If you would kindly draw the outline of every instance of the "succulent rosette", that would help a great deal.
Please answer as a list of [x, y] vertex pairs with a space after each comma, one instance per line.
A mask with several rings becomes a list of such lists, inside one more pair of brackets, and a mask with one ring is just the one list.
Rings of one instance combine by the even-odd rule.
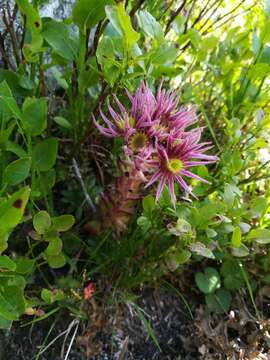
[[134, 96], [127, 92], [131, 105], [130, 110], [125, 107], [115, 95], [114, 99], [119, 111], [117, 111], [108, 103], [108, 111], [110, 118], [100, 110], [100, 116], [104, 123], [104, 127], [94, 119], [95, 125], [102, 134], [108, 137], [122, 137], [124, 141], [124, 152], [141, 174], [147, 188], [159, 181], [155, 199], [159, 198], [166, 183], [168, 183], [173, 205], [175, 206], [176, 200], [174, 186], [176, 182], [187, 194], [192, 194], [192, 190], [185, 180], [189, 178], [209, 183], [204, 179], [190, 171], [191, 167], [202, 165], [206, 165], [217, 161], [219, 157], [205, 154], [212, 147], [210, 143], [201, 141], [202, 127], [195, 126], [198, 120], [194, 106], [179, 108], [179, 98], [175, 91], [166, 91], [160, 86], [155, 97], [145, 82], [142, 82]]

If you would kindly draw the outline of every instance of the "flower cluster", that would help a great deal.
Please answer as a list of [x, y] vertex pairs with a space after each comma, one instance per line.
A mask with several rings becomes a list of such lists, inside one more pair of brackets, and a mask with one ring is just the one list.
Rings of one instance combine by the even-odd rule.
[[186, 183], [185, 178], [192, 178], [206, 183], [208, 182], [190, 171], [189, 169], [195, 166], [216, 162], [218, 158], [215, 156], [205, 154], [205, 152], [211, 148], [211, 144], [207, 142], [200, 142], [203, 127], [189, 127], [197, 123], [196, 111], [193, 107], [187, 108], [182, 107], [178, 108], [178, 98], [175, 92], [166, 90], [159, 88], [155, 97], [144, 81], [133, 96], [127, 92], [131, 105], [130, 110], [126, 109], [116, 96], [114, 96], [115, 102], [119, 110], [117, 111], [108, 103], [108, 109], [111, 119], [106, 116], [100, 108], [100, 114], [105, 124], [103, 126], [94, 119], [95, 125], [102, 134], [108, 137], [122, 137], [124, 140], [124, 150], [127, 157], [133, 161], [136, 167], [140, 172], [146, 183], [146, 188], [159, 181], [155, 199], [159, 198], [166, 182], [168, 183], [172, 201], [175, 206], [176, 200], [174, 186], [175, 182], [179, 184], [188, 194], [192, 194], [191, 187]]

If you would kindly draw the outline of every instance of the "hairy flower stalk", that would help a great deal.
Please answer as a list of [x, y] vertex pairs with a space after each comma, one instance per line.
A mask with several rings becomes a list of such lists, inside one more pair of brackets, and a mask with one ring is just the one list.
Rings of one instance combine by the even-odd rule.
[[178, 107], [179, 100], [175, 92], [159, 88], [156, 97], [143, 81], [134, 96], [127, 92], [131, 105], [130, 109], [126, 109], [116, 96], [114, 97], [116, 105], [114, 109], [109, 103], [108, 108], [109, 118], [100, 108], [101, 123], [94, 118], [94, 122], [98, 130], [106, 137], [120, 137], [124, 139], [123, 153], [128, 165], [122, 176], [117, 179], [115, 184], [110, 185], [109, 189], [102, 195], [100, 203], [104, 219], [106, 219], [106, 227], [111, 227], [118, 234], [126, 229], [130, 217], [134, 212], [136, 202], [140, 197], [143, 189], [148, 189], [157, 182], [156, 200], [158, 200], [166, 183], [169, 187], [173, 206], [176, 206], [175, 184], [179, 185], [185, 193], [193, 195], [191, 188], [186, 181], [190, 178], [209, 183], [191, 171], [194, 166], [205, 165], [216, 162], [218, 158], [215, 156], [204, 154], [212, 147], [210, 143], [200, 141], [203, 128], [196, 126], [197, 118], [194, 107]]

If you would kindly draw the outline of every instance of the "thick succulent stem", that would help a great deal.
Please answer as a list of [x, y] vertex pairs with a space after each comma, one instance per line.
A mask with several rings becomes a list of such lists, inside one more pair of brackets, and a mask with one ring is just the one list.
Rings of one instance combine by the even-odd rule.
[[116, 235], [118, 236], [126, 230], [130, 219], [135, 212], [136, 208], [136, 204], [141, 195], [141, 190], [144, 180], [140, 172], [133, 166], [125, 170], [122, 175], [117, 178], [102, 195], [100, 201], [102, 224], [102, 230], [111, 228]]

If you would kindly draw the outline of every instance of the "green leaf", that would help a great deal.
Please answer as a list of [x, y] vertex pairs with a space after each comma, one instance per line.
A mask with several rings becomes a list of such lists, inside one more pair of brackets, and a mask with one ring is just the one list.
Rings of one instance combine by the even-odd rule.
[[105, 17], [105, 6], [114, 4], [114, 0], [77, 0], [77, 1], [73, 9], [73, 20], [76, 25], [80, 28], [83, 33], [85, 33], [86, 29], [93, 27], [101, 20]]
[[59, 255], [53, 256], [46, 256], [46, 258], [50, 267], [54, 268], [58, 268], [62, 267], [66, 264], [66, 260], [64, 255], [61, 252]]
[[3, 330], [8, 330], [10, 329], [12, 325], [12, 321], [10, 320], [5, 319], [4, 317], [0, 316], [0, 329]]
[[40, 171], [47, 171], [53, 167], [56, 161], [57, 154], [58, 150], [58, 139], [53, 137], [44, 140], [36, 145], [33, 150], [33, 161], [36, 169]]
[[270, 0], [265, 0], [265, 13], [267, 16], [268, 18], [270, 15]]
[[249, 249], [243, 244], [242, 244], [238, 247], [232, 247], [231, 250], [232, 255], [236, 257], [244, 257], [249, 255]]
[[131, 23], [130, 16], [126, 14], [125, 8], [123, 3], [120, 3], [116, 6], [106, 6], [106, 14], [108, 18], [114, 27], [120, 35], [124, 37], [128, 48], [130, 48], [139, 40], [140, 36], [140, 34], [136, 32], [133, 28]]
[[149, 12], [142, 10], [138, 12], [137, 12], [136, 16], [137, 18], [139, 27], [144, 31], [144, 33], [148, 35], [159, 43], [164, 40], [164, 34], [161, 26], [157, 21]]
[[267, 209], [268, 205], [268, 201], [267, 198], [261, 197], [257, 197], [253, 199], [252, 199], [250, 207], [250, 213], [253, 218], [258, 218], [262, 217]]
[[8, 320], [17, 320], [20, 315], [24, 313], [26, 305], [24, 297], [24, 293], [23, 291], [25, 282], [23, 278], [19, 276], [14, 276], [16, 277], [1, 279], [0, 284], [0, 316], [1, 316]]
[[217, 313], [223, 313], [228, 311], [230, 307], [232, 298], [230, 293], [227, 289], [221, 288], [214, 293], [212, 294], [207, 294], [206, 297], [206, 303], [210, 310], [211, 310]]
[[47, 100], [44, 98], [35, 99], [37, 98], [26, 98], [23, 105], [22, 110], [22, 117], [23, 125], [28, 132], [33, 136], [39, 135], [47, 128]]
[[240, 227], [236, 227], [233, 232], [231, 240], [231, 243], [233, 247], [240, 247], [241, 245], [241, 231]]
[[13, 153], [19, 157], [24, 158], [28, 157], [27, 156], [27, 152], [20, 146], [16, 143], [15, 142], [7, 141], [6, 144], [6, 151], [12, 152]]
[[32, 6], [28, 0], [16, 0], [16, 2], [19, 8], [21, 13], [26, 16], [27, 22], [27, 26], [29, 26], [32, 30], [36, 31], [40, 31], [42, 27], [42, 23], [39, 15], [36, 9]]
[[237, 260], [233, 258], [229, 258], [223, 263], [220, 270], [221, 274], [224, 278], [224, 283], [225, 287], [229, 290], [232, 290], [239, 289], [244, 286], [244, 280], [241, 272], [239, 268], [238, 260]]
[[12, 195], [9, 199], [5, 200], [0, 203], [0, 234], [2, 229], [7, 231], [11, 230], [18, 225], [22, 218], [24, 213], [25, 207], [28, 201], [30, 193], [30, 187], [24, 187], [17, 192]]
[[152, 52], [150, 58], [152, 63], [156, 65], [164, 65], [168, 64], [168, 65], [174, 62], [178, 54], [178, 50], [172, 44], [168, 43], [162, 43], [156, 50]]
[[141, 217], [138, 217], [137, 221], [137, 225], [145, 231], [146, 231], [151, 228], [151, 222], [148, 218], [144, 216], [139, 216]]
[[150, 195], [145, 196], [143, 200], [143, 209], [146, 215], [149, 217], [155, 208], [155, 200], [153, 196], [149, 194]]
[[23, 118], [22, 117], [22, 115], [20, 109], [19, 109], [15, 100], [13, 97], [11, 97], [0, 95], [0, 99], [4, 104], [11, 112], [14, 118], [19, 119]]
[[4, 269], [2, 268], [7, 269], [11, 271], [15, 271], [16, 269], [16, 263], [7, 256], [5, 255], [1, 255], [0, 258], [0, 268], [2, 269]]
[[266, 229], [252, 229], [247, 236], [247, 240], [251, 240], [255, 241], [260, 244], [266, 244], [270, 243], [270, 230]]
[[213, 268], [209, 268], [204, 269], [204, 273], [200, 272], [196, 273], [195, 277], [195, 281], [198, 287], [203, 293], [207, 294], [212, 293], [217, 289], [220, 287], [220, 277], [218, 271]]
[[51, 220], [50, 216], [47, 212], [42, 210], [36, 214], [35, 215], [33, 219], [33, 225], [38, 234], [44, 234], [50, 229], [51, 225]]
[[11, 185], [16, 185], [24, 181], [28, 176], [30, 171], [31, 164], [31, 160], [28, 156], [27, 158], [23, 158], [16, 160], [12, 162], [5, 168], [3, 176], [3, 182], [8, 184]]
[[56, 122], [54, 123], [56, 123], [62, 127], [67, 129], [71, 129], [72, 127], [72, 126], [68, 120], [61, 116], [56, 116], [56, 118], [55, 116], [53, 120]]
[[18, 273], [24, 275], [30, 273], [34, 270], [35, 260], [31, 259], [21, 258], [15, 260], [16, 266], [16, 273]]
[[52, 239], [51, 239], [47, 248], [45, 251], [46, 256], [48, 257], [52, 256], [56, 256], [60, 254], [62, 250], [63, 244], [62, 245], [62, 240], [57, 236]]
[[67, 60], [72, 61], [77, 58], [79, 48], [78, 47], [78, 37], [72, 32], [71, 28], [62, 22], [60, 22], [53, 20], [49, 20], [44, 24], [44, 28], [42, 34], [45, 39], [55, 52], [62, 57]]
[[75, 222], [75, 218], [71, 215], [63, 215], [56, 217], [52, 218], [52, 220], [53, 228], [60, 232], [64, 232], [69, 230], [74, 224]]
[[[8, 120], [12, 117], [12, 113], [10, 109], [5, 103], [3, 100], [0, 100], [0, 119], [2, 118], [3, 121], [7, 121]], [[10, 88], [6, 81], [5, 80], [0, 83], [0, 96], [4, 96], [10, 98], [12, 98], [12, 93]]]
[[42, 289], [41, 293], [41, 297], [43, 301], [44, 301], [48, 304], [54, 303], [53, 302], [53, 295], [51, 291], [47, 289]]
[[190, 250], [198, 255], [208, 258], [213, 259], [215, 259], [215, 257], [211, 249], [207, 248], [206, 245], [200, 242], [196, 242], [190, 245]]
[[191, 256], [191, 252], [190, 252], [186, 250], [182, 250], [181, 252], [172, 253], [167, 256], [166, 256], [165, 260], [168, 267], [170, 271], [175, 271], [180, 265], [185, 264], [189, 260]]
[[69, 85], [68, 84], [63, 75], [57, 68], [56, 66], [55, 66], [50, 69], [58, 85], [64, 89], [67, 90]]
[[228, 206], [228, 208], [232, 208], [233, 204], [234, 204], [234, 200], [236, 195], [234, 190], [234, 186], [233, 186], [229, 184], [225, 184], [224, 199], [226, 203]]

